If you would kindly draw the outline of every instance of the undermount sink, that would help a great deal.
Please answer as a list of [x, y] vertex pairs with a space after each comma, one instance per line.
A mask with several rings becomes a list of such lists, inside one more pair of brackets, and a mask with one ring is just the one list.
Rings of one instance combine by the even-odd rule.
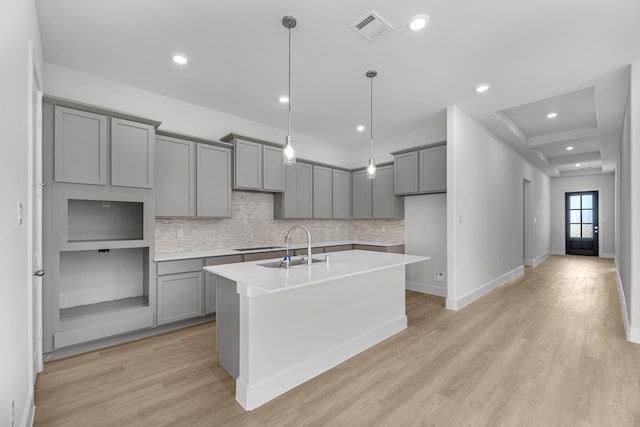
[[243, 251], [260, 250], [279, 249], [283, 249], [283, 247], [279, 246], [267, 246], [263, 247], [259, 247], [241, 248], [237, 248], [232, 250], [239, 251]]
[[[257, 265], [269, 268], [285, 268], [284, 263], [280, 260], [276, 261], [272, 261], [270, 262], [257, 264]], [[292, 259], [290, 262], [290, 267], [302, 265], [307, 265], [306, 259]], [[323, 260], [319, 259], [312, 259], [312, 263], [323, 262]]]

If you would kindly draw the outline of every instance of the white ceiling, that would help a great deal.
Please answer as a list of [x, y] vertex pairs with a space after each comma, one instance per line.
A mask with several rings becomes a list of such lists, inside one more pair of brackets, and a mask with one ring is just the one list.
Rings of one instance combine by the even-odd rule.
[[[295, 15], [299, 24], [292, 32], [292, 132], [348, 146], [363, 142], [354, 127], [369, 122], [369, 82], [364, 73], [371, 68], [379, 72], [374, 82], [375, 138], [386, 139], [444, 121], [446, 105], [458, 105], [551, 176], [576, 173], [559, 159], [568, 138], [577, 147], [571, 155], [600, 153], [600, 159], [584, 160], [595, 170], [613, 171], [628, 92], [628, 64], [640, 58], [640, 0], [541, 0], [526, 2], [503, 0], [364, 1], [226, 0], [207, 1], [149, 0], [36, 0], [46, 61], [250, 119], [278, 128], [286, 128], [286, 105], [278, 103], [278, 96], [287, 92], [287, 31], [280, 22], [284, 15]], [[368, 42], [348, 27], [370, 10], [375, 10], [395, 28], [378, 41]], [[425, 12], [432, 18], [428, 29], [414, 34], [407, 26], [410, 16]], [[191, 63], [181, 68], [169, 59], [175, 51], [187, 54]], [[492, 88], [482, 95], [473, 90], [480, 82], [491, 82]], [[539, 114], [555, 108], [560, 114], [552, 123]]]

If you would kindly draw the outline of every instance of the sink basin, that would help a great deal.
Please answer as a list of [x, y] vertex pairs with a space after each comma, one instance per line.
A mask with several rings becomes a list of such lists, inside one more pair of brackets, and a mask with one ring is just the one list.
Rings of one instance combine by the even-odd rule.
[[[284, 265], [281, 260], [277, 260], [279, 261], [273, 261], [265, 263], [257, 264], [257, 265], [269, 268], [284, 268]], [[307, 265], [306, 260], [296, 259], [295, 259], [290, 262], [290, 267], [298, 266], [303, 265]], [[319, 259], [313, 259], [312, 257], [312, 263], [323, 262], [323, 260]]]
[[232, 250], [239, 251], [243, 251], [260, 250], [279, 249], [284, 249], [283, 247], [279, 246], [267, 246], [263, 247], [259, 247], [241, 248], [234, 249]]

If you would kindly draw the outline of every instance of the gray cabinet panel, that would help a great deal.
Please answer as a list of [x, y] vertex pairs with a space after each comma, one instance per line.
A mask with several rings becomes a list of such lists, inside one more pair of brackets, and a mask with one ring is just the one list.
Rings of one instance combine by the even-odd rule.
[[313, 168], [313, 218], [317, 218], [328, 219], [332, 218], [333, 213], [332, 180], [333, 170], [330, 168], [314, 165]]
[[155, 183], [156, 217], [190, 217], [195, 216], [196, 182], [196, 163], [195, 142], [187, 141], [158, 135], [156, 139], [155, 156]]
[[117, 118], [111, 118], [111, 185], [142, 188], [153, 188], [153, 172], [154, 152], [155, 130], [152, 126]]
[[377, 167], [376, 177], [372, 183], [372, 217], [376, 219], [395, 219], [404, 217], [403, 206], [403, 200], [394, 194], [394, 170], [393, 165]]
[[202, 259], [200, 258], [193, 259], [188, 259], [168, 261], [158, 262], [157, 265], [157, 274], [162, 275], [182, 273], [191, 272], [196, 272], [201, 270], [203, 266]]
[[231, 281], [223, 277], [218, 277], [217, 298], [218, 309], [216, 315], [216, 347], [219, 353], [219, 363], [234, 379], [238, 377], [239, 373], [239, 339], [240, 335], [239, 296], [236, 290], [236, 282]]
[[234, 188], [239, 189], [249, 189], [258, 190], [262, 189], [263, 162], [262, 159], [262, 144], [244, 140], [236, 139], [234, 143]]
[[205, 272], [204, 295], [204, 313], [208, 314], [212, 313], [216, 311], [216, 291], [218, 276], [209, 272]]
[[334, 219], [350, 219], [352, 215], [352, 176], [351, 172], [333, 169], [332, 186], [332, 215]]
[[158, 324], [162, 324], [195, 317], [203, 314], [203, 306], [202, 302], [203, 288], [202, 272], [192, 272], [158, 277]]
[[301, 163], [297, 163], [297, 169], [298, 189], [297, 193], [298, 203], [298, 218], [311, 218], [313, 214], [312, 209], [313, 198], [312, 175], [312, 165]]
[[106, 185], [107, 151], [107, 120], [105, 116], [63, 107], [55, 106], [54, 180], [60, 182], [101, 185]]
[[282, 149], [266, 145], [263, 145], [263, 189], [268, 191], [283, 192], [285, 187], [284, 180], [284, 166]]
[[364, 219], [372, 217], [372, 180], [368, 179], [367, 176], [366, 170], [353, 172], [353, 219]]
[[230, 173], [231, 165], [231, 154], [229, 149], [205, 144], [197, 144], [197, 181], [196, 213], [198, 217], [231, 217], [231, 177]]
[[446, 146], [424, 149], [419, 151], [420, 167], [420, 179], [419, 188], [420, 192], [442, 192], [446, 191]]
[[296, 218], [311, 218], [313, 213], [312, 210], [313, 201], [312, 172], [312, 165], [299, 162], [293, 165], [285, 165], [285, 189], [284, 193], [275, 195], [274, 200], [275, 208], [274, 216], [279, 219]]
[[418, 192], [418, 153], [415, 151], [407, 153], [399, 154], [394, 157], [394, 190], [395, 194], [409, 194]]

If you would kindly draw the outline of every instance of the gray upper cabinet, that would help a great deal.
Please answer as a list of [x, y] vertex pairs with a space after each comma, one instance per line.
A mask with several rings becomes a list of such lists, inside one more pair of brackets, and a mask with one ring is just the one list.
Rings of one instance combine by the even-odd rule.
[[419, 172], [419, 191], [427, 193], [436, 192], [446, 192], [446, 145], [437, 147], [424, 149], [419, 151], [419, 164], [420, 168]]
[[313, 189], [312, 184], [312, 165], [304, 163], [298, 162], [295, 165], [285, 165], [285, 189], [284, 193], [275, 195], [274, 200], [274, 215], [276, 219], [299, 218], [312, 218], [312, 193]]
[[331, 219], [333, 214], [332, 180], [333, 176], [331, 168], [315, 165], [313, 167], [313, 218], [326, 219]]
[[352, 176], [351, 172], [334, 169], [332, 171], [332, 215], [334, 219], [350, 219], [352, 216]]
[[157, 136], [155, 151], [155, 179], [156, 217], [195, 217], [196, 180], [196, 142], [164, 136]]
[[372, 180], [368, 179], [367, 176], [366, 170], [353, 171], [352, 193], [353, 195], [353, 219], [363, 219], [372, 218]]
[[261, 190], [263, 185], [263, 144], [250, 141], [246, 141], [241, 139], [235, 139], [234, 144], [234, 189]]
[[377, 168], [375, 179], [372, 180], [372, 218], [377, 219], [400, 219], [404, 217], [404, 201], [399, 197], [394, 194], [394, 168], [392, 164], [387, 166], [382, 166]]
[[284, 166], [282, 150], [281, 148], [267, 145], [262, 145], [263, 175], [263, 182], [262, 189], [266, 191], [283, 192], [285, 188], [284, 179]]
[[153, 188], [153, 177], [155, 130], [153, 126], [117, 118], [111, 118], [111, 185], [128, 187]]
[[55, 106], [54, 178], [58, 182], [102, 185], [106, 185], [107, 151], [107, 120], [106, 116], [59, 106]]
[[231, 217], [231, 153], [229, 149], [212, 145], [197, 143], [197, 184], [196, 211], [197, 217]]
[[394, 190], [395, 194], [410, 194], [418, 192], [418, 154], [417, 150], [412, 152], [399, 154], [394, 157]]

